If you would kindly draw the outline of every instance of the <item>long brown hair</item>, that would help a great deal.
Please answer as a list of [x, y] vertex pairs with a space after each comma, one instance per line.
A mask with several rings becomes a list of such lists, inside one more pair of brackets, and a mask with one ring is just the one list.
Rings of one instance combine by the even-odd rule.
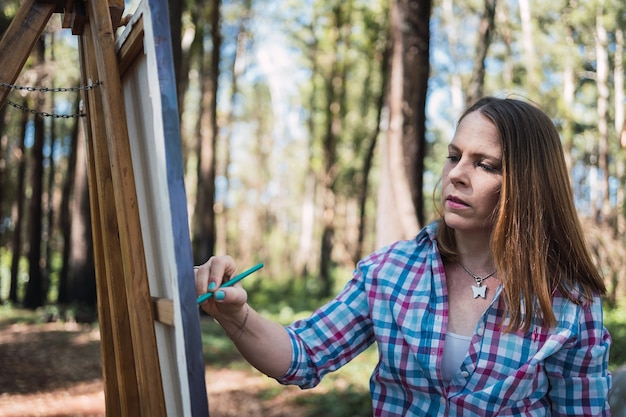
[[[510, 317], [507, 329], [528, 331], [534, 318], [540, 318], [545, 326], [552, 327], [557, 323], [550, 299], [556, 290], [573, 302], [579, 304], [591, 302], [595, 294], [603, 295], [607, 292], [604, 282], [590, 255], [574, 203], [573, 195], [559, 134], [549, 117], [535, 106], [517, 99], [487, 97], [479, 100], [464, 112], [459, 121], [472, 112], [479, 111], [494, 123], [499, 132], [502, 149], [502, 185], [499, 204], [494, 215], [494, 225], [491, 238], [491, 248], [498, 275], [503, 285], [503, 295]], [[437, 234], [438, 244], [443, 258], [449, 261], [458, 261], [454, 232], [441, 219]]]

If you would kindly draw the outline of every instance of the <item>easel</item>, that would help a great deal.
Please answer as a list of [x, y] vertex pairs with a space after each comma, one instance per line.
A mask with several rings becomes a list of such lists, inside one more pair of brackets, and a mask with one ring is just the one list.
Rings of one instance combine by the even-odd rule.
[[[195, 295], [195, 291], [188, 283], [193, 281], [192, 261], [186, 227], [186, 207], [182, 174], [178, 125], [164, 120], [155, 130], [166, 130], [169, 142], [154, 145], [165, 153], [167, 173], [156, 173], [166, 177], [168, 198], [166, 214], [171, 217], [164, 240], [176, 239], [176, 248], [171, 250], [171, 263], [155, 273], [152, 263], [147, 262], [146, 252], [168, 251], [171, 244], [155, 245], [142, 224], [152, 213], [145, 207], [151, 203], [138, 187], [137, 177], [150, 186], [148, 177], [141, 177], [141, 150], [134, 149], [142, 136], [162, 137], [164, 132], [153, 132], [153, 126], [143, 127], [127, 117], [124, 76], [146, 52], [143, 48], [154, 47], [158, 56], [171, 64], [171, 48], [144, 40], [145, 16], [163, 21], [163, 16], [167, 17], [167, 3], [162, 0], [151, 0], [144, 16], [137, 19], [120, 48], [116, 43], [115, 34], [124, 10], [124, 0], [25, 0], [0, 42], [0, 81], [14, 84], [32, 49], [53, 13], [63, 13], [63, 26], [78, 36], [83, 85], [102, 84], [84, 92], [83, 98], [86, 115], [87, 157], [97, 282], [98, 304], [106, 410], [108, 416], [151, 417], [182, 415], [204, 416], [208, 414]], [[162, 108], [160, 116], [171, 110], [166, 102], [172, 87], [164, 87], [151, 107]], [[0, 107], [5, 103], [10, 89], [0, 88]], [[129, 141], [129, 132], [133, 128], [133, 142]], [[158, 297], [153, 295], [160, 292], [167, 295]], [[154, 277], [160, 273], [172, 276]], [[165, 77], [159, 72], [159, 81]]]

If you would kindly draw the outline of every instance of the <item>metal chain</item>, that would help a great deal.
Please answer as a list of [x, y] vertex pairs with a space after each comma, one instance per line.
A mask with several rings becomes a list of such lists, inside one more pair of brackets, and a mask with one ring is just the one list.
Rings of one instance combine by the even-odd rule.
[[[23, 86], [4, 83], [0, 81], [0, 87], [4, 87], [10, 89], [22, 90], [32, 92], [38, 91], [39, 92], [65, 92], [88, 91], [102, 85], [102, 81], [98, 81], [86, 86], [53, 88], [41, 87]], [[58, 114], [35, 110], [14, 102], [7, 100], [7, 103], [13, 107], [22, 111], [43, 117], [58, 118], [66, 119], [73, 118], [84, 117], [86, 113], [68, 114]]]
[[14, 102], [7, 100], [7, 103], [13, 107], [26, 112], [43, 117], [57, 118], [61, 118], [66, 119], [83, 117], [87, 114], [84, 113], [70, 114], [58, 114], [35, 110]]
[[26, 91], [33, 92], [37, 91], [42, 92], [67, 92], [84, 91], [88, 91], [97, 87], [103, 84], [101, 81], [97, 81], [94, 83], [86, 86], [70, 87], [62, 87], [54, 88], [42, 87], [24, 86], [0, 82], [0, 86], [9, 89], [13, 89]]

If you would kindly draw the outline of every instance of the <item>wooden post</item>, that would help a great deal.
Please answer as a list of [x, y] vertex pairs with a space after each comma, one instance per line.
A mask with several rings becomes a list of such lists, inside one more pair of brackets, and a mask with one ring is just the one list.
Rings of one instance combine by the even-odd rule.
[[117, 216], [123, 271], [123, 276], [110, 278], [124, 279], [128, 309], [128, 319], [130, 324], [137, 382], [142, 415], [146, 417], [158, 417], [166, 415], [162, 381], [155, 334], [152, 301], [149, 288], [135, 185], [134, 174], [130, 151], [126, 117], [119, 69], [115, 47], [115, 32], [106, 2], [89, 1], [87, 12], [93, 38], [98, 77], [101, 82], [102, 106], [106, 136], [95, 140], [107, 140]]
[[[7, 29], [0, 41], [0, 51], [2, 51], [2, 63], [0, 66], [0, 81], [9, 84], [13, 84], [19, 75], [35, 44], [49, 20], [55, 9], [55, 4], [43, 3], [36, 0], [24, 0], [16, 15]], [[0, 88], [0, 107], [4, 104], [11, 89], [4, 88]]]
[[[0, 42], [0, 82], [13, 84], [53, 12], [64, 12], [63, 25], [78, 36], [83, 85], [99, 85], [83, 92], [83, 104], [87, 115], [85, 127], [92, 224], [105, 399], [107, 416], [122, 417], [208, 416], [198, 312], [196, 304], [184, 186], [184, 176], [175, 85], [169, 39], [166, 0], [142, 0], [140, 11], [131, 19], [135, 27], [118, 52], [115, 36], [124, 8], [124, 0], [25, 0]], [[157, 235], [142, 230], [142, 220], [162, 227]], [[9, 88], [0, 89], [0, 107], [6, 99]], [[124, 90], [131, 99], [126, 109]], [[129, 139], [129, 130], [133, 132], [132, 147]], [[143, 16], [148, 16], [144, 32]], [[143, 67], [144, 72], [132, 72]]]
[[[98, 299], [99, 320], [101, 335], [101, 351], [107, 415], [129, 417], [141, 415], [130, 324], [121, 253], [112, 177], [101, 96], [99, 89], [85, 92], [84, 99], [85, 112], [90, 116], [86, 121], [86, 142], [90, 201]], [[94, 53], [95, 46], [89, 29], [80, 39], [79, 48], [82, 63], [83, 83], [88, 84], [95, 81], [98, 77]]]

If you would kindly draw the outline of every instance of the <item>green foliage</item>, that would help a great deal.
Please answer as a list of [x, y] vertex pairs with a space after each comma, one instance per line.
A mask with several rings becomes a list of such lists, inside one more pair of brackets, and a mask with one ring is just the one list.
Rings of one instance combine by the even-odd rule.
[[622, 307], [605, 309], [604, 314], [604, 322], [611, 335], [613, 342], [610, 352], [609, 365], [611, 370], [615, 369], [622, 365], [626, 364], [626, 308]]
[[254, 286], [248, 290], [251, 305], [267, 314], [278, 315], [283, 311], [311, 311], [320, 305], [322, 300], [318, 299], [315, 295], [319, 289], [314, 278], [308, 277], [303, 277], [285, 282], [270, 280], [257, 281]]
[[203, 355], [206, 364], [222, 367], [245, 368], [249, 368], [239, 353], [234, 346], [232, 342], [217, 323], [211, 318], [204, 315], [201, 318], [201, 324]]
[[318, 395], [302, 396], [297, 398], [296, 402], [305, 406], [310, 410], [306, 414], [311, 417], [344, 417], [348, 416], [353, 417], [366, 417], [372, 415], [371, 397], [368, 391], [364, 391], [359, 387], [349, 385], [348, 387], [334, 390], [322, 395]]
[[42, 322], [42, 316], [35, 311], [15, 308], [9, 305], [0, 305], [0, 329], [3, 329], [9, 326], [16, 324], [37, 324]]

